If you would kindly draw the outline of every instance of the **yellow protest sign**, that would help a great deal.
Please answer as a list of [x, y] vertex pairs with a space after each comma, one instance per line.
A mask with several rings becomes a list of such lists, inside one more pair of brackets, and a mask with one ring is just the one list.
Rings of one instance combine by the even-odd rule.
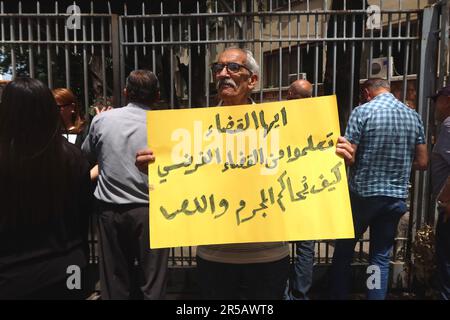
[[339, 129], [337, 108], [335, 95], [324, 97], [240, 106], [153, 111], [148, 112], [148, 143], [157, 158], [149, 167], [150, 223], [150, 247], [155, 248], [228, 243], [261, 242], [322, 239], [353, 238], [354, 234], [344, 161], [335, 152]]

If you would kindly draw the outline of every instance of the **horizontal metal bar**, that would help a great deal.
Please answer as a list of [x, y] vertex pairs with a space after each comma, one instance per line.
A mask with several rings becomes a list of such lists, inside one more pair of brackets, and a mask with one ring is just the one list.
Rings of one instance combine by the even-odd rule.
[[40, 41], [34, 40], [30, 41], [6, 40], [0, 40], [1, 45], [2, 44], [9, 44], [16, 45], [33, 44], [39, 45], [48, 44], [67, 44], [80, 45], [84, 44], [97, 45], [105, 45], [110, 44], [113, 42], [111, 41], [91, 41], [87, 40], [79, 41], [69, 41], [71, 40], [63, 41]]
[[[4, 14], [0, 14], [0, 18], [15, 18], [13, 17], [22, 18], [49, 18], [56, 17], [65, 18], [73, 16], [73, 14], [61, 13], [25, 13], [20, 14], [16, 13], [2, 13]], [[81, 17], [104, 17], [111, 17], [111, 15], [109, 14], [84, 14], [82, 13], [78, 15]]]
[[202, 44], [206, 45], [210, 44], [231, 43], [246, 43], [251, 42], [260, 43], [272, 43], [276, 40], [278, 42], [300, 42], [304, 43], [321, 42], [330, 42], [337, 41], [335, 42], [350, 41], [393, 41], [391, 40], [400, 41], [406, 41], [419, 40], [420, 38], [419, 36], [417, 37], [399, 38], [395, 37], [383, 38], [374, 37], [362, 38], [295, 38], [269, 39], [259, 40], [261, 39], [247, 40], [248, 39], [239, 40], [235, 39], [229, 40], [220, 39], [222, 40], [179, 41], [169, 41], [147, 42], [121, 42], [122, 45], [132, 46], [153, 45], [173, 45], [196, 44]]
[[[301, 11], [287, 11], [265, 12], [227, 12], [209, 13], [169, 14], [165, 13], [164, 15], [159, 14], [139, 15], [132, 15], [122, 16], [123, 19], [160, 19], [181, 18], [185, 17], [194, 18], [203, 17], [208, 18], [223, 17], [225, 13], [227, 17], [242, 17], [265, 16], [286, 16], [309, 15], [341, 15], [362, 14], [367, 15], [367, 10], [315, 10], [307, 11], [303, 10]], [[421, 13], [422, 9], [407, 9], [403, 10], [381, 10], [380, 14], [392, 14]]]

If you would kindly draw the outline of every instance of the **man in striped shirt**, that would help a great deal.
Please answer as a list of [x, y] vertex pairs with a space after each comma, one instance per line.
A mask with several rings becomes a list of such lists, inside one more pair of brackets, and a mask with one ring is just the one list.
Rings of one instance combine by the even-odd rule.
[[369, 263], [380, 280], [368, 285], [368, 299], [385, 299], [389, 272], [389, 261], [399, 220], [407, 210], [406, 201], [411, 168], [423, 170], [427, 168], [428, 158], [423, 126], [420, 116], [413, 110], [398, 100], [391, 94], [388, 81], [380, 78], [366, 80], [363, 86], [364, 104], [354, 109], [350, 116], [345, 136], [351, 142], [356, 154], [350, 171], [349, 184], [355, 234], [355, 239], [336, 240], [331, 277], [331, 296], [335, 299], [346, 299], [349, 291], [350, 264], [352, 260], [355, 244], [370, 226], [370, 244]]

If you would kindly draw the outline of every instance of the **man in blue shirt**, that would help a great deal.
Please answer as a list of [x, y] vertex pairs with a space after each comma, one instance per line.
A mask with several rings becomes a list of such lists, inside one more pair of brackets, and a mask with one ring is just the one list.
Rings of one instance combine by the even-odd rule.
[[[159, 98], [158, 80], [152, 72], [147, 70], [134, 70], [127, 79], [124, 94], [129, 103], [124, 107], [101, 113], [93, 119], [88, 136], [82, 145], [82, 149], [92, 162], [97, 162], [99, 167], [98, 181], [94, 194], [99, 204], [99, 229], [101, 298], [105, 300], [114, 299], [133, 299], [133, 285], [135, 281], [144, 299], [164, 299], [167, 277], [168, 249], [151, 250], [149, 246], [149, 214], [148, 175], [139, 171], [134, 164], [135, 151], [147, 147], [147, 137], [146, 114]], [[135, 268], [135, 261], [139, 263]]]
[[346, 299], [349, 291], [349, 280], [355, 244], [370, 226], [369, 263], [379, 280], [368, 286], [368, 299], [385, 299], [389, 273], [389, 262], [399, 219], [407, 210], [405, 201], [408, 195], [408, 184], [412, 167], [423, 171], [427, 168], [428, 158], [423, 125], [419, 115], [394, 97], [391, 93], [388, 81], [378, 78], [367, 80], [363, 85], [363, 96], [366, 103], [354, 109], [350, 116], [345, 136], [349, 140], [357, 153], [351, 164], [349, 183], [355, 233], [355, 239], [336, 240], [331, 276], [331, 298], [336, 299]]

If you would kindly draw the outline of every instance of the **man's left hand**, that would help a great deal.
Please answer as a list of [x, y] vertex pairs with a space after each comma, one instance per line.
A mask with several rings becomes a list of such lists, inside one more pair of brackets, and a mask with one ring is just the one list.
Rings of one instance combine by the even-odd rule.
[[338, 139], [336, 147], [336, 154], [337, 154], [343, 157], [347, 165], [351, 165], [355, 162], [354, 161], [355, 150], [350, 142], [344, 137], [340, 136]]

